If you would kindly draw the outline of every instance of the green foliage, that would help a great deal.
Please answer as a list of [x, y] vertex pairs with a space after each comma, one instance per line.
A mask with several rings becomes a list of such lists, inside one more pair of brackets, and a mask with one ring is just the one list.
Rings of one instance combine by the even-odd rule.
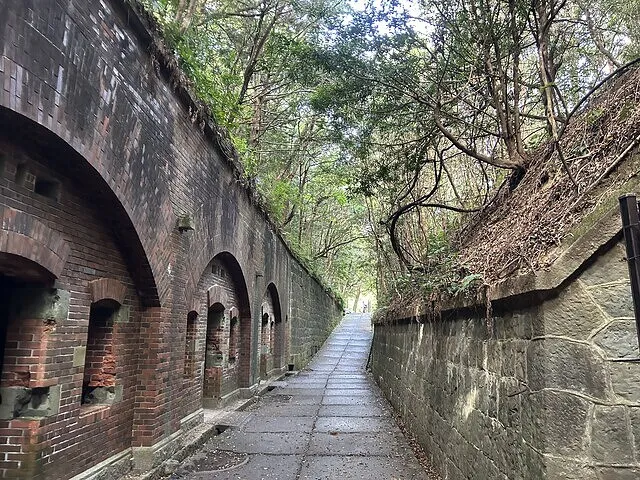
[[475, 289], [484, 283], [482, 274], [474, 273], [469, 274], [460, 263], [455, 251], [450, 246], [442, 234], [431, 238], [431, 248], [424, 254], [429, 258], [429, 262], [426, 266], [407, 271], [397, 273], [391, 281], [391, 288], [381, 296], [381, 301], [385, 304], [394, 305], [399, 303], [404, 306], [430, 298], [439, 298], [443, 295], [447, 297], [465, 296], [475, 294]]
[[198, 0], [146, 0], [145, 5], [155, 16], [163, 27], [165, 40], [178, 59], [181, 68], [190, 80], [197, 97], [208, 106], [217, 124], [227, 128], [242, 162], [245, 181], [256, 188], [260, 197], [265, 199], [267, 208], [294, 250], [310, 268], [335, 287], [337, 295], [349, 295], [359, 282], [372, 283], [375, 269], [366, 261], [372, 254], [363, 234], [368, 219], [361, 198], [350, 193], [349, 184], [352, 174], [342, 162], [334, 137], [328, 128], [329, 118], [317, 114], [312, 104], [329, 82], [325, 82], [325, 71], [319, 69], [316, 59], [319, 40], [342, 13], [343, 5], [325, 0], [266, 0], [262, 1]]
[[[209, 106], [218, 124], [228, 129], [243, 163], [246, 179], [267, 201], [269, 211], [296, 252], [345, 297], [363, 285], [397, 297], [438, 292], [456, 295], [472, 291], [482, 280], [479, 274], [467, 271], [457, 257], [452, 238], [470, 210], [485, 206], [498, 186], [509, 177], [509, 169], [526, 169], [528, 156], [547, 141], [579, 99], [616, 66], [640, 55], [639, 3], [616, 0], [550, 2], [465, 0], [382, 1], [356, 8], [354, 3], [318, 0], [144, 0], [162, 25], [168, 42], [200, 99]], [[600, 121], [596, 111], [590, 121]]]

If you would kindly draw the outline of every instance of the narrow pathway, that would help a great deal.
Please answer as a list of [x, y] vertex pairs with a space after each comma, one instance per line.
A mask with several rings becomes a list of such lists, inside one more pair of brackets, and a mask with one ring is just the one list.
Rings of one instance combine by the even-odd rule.
[[307, 368], [296, 375], [276, 383], [277, 387], [263, 397], [247, 411], [240, 412], [237, 425], [214, 437], [197, 453], [185, 461], [171, 478], [258, 480], [263, 479], [287, 480], [310, 479], [372, 479], [380, 480], [429, 478], [415, 457], [406, 440], [391, 416], [388, 404], [365, 370], [372, 338], [369, 314], [352, 314], [345, 317]]

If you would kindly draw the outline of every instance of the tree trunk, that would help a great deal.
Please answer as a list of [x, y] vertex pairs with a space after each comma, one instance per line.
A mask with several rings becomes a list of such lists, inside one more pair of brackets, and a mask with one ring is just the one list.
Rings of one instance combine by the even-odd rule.
[[357, 313], [359, 300], [361, 293], [361, 287], [359, 284], [357, 289], [352, 311]]

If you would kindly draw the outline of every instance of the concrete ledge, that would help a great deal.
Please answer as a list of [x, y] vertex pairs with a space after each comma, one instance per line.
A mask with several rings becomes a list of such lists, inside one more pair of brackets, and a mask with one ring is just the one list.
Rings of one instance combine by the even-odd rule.
[[[203, 398], [203, 407], [206, 409], [213, 409], [222, 408], [229, 405], [238, 400], [251, 398], [252, 396], [256, 395], [259, 389], [259, 384], [255, 384], [250, 387], [241, 387], [236, 389], [229, 393], [224, 395], [219, 398]], [[273, 379], [268, 380], [272, 381]]]
[[194, 412], [184, 417], [180, 421], [180, 426], [181, 430], [188, 430], [203, 422], [204, 416], [204, 410], [201, 408]]
[[274, 368], [268, 372], [267, 377], [268, 375], [269, 381], [276, 377], [281, 377], [284, 373], [288, 371], [288, 366], [281, 366], [283, 367]]
[[108, 480], [120, 478], [131, 470], [132, 466], [132, 453], [130, 448], [129, 448], [115, 455], [114, 455], [92, 467], [84, 472], [73, 477], [69, 480]]
[[222, 399], [216, 398], [209, 398], [203, 397], [202, 402], [203, 408], [208, 409], [214, 409], [220, 407], [220, 400]]
[[161, 440], [152, 446], [148, 447], [133, 447], [132, 452], [133, 468], [134, 472], [143, 472], [154, 468], [165, 459], [173, 455], [178, 447], [178, 439], [183, 433], [182, 429]]

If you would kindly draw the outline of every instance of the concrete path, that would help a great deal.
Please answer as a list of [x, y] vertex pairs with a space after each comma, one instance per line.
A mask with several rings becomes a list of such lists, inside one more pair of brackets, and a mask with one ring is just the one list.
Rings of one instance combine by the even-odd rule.
[[380, 480], [429, 478], [416, 458], [403, 435], [390, 414], [388, 404], [365, 370], [372, 336], [369, 314], [352, 314], [346, 316], [308, 367], [297, 375], [275, 383], [276, 387], [245, 412], [238, 412], [236, 426], [211, 439], [200, 451], [183, 462], [172, 478], [256, 480], [261, 479], [289, 480], [310, 479], [372, 479]]

